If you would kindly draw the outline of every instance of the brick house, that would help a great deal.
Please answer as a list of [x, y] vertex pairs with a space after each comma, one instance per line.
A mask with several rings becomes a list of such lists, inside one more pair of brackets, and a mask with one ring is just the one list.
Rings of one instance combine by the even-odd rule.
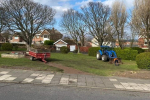
[[44, 43], [45, 40], [51, 40], [56, 41], [62, 38], [63, 36], [60, 32], [53, 28], [54, 29], [45, 29], [38, 32], [37, 33], [34, 37], [33, 39], [33, 43], [39, 43], [37, 42], [41, 43]]
[[139, 36], [138, 41], [138, 46], [143, 49], [148, 49], [148, 45], [147, 41], [143, 36]]
[[60, 48], [64, 46], [68, 47], [70, 50], [71, 51], [72, 51], [76, 50], [77, 46], [75, 42], [72, 40], [65, 40], [59, 39], [59, 40], [54, 43], [54, 44], [56, 47], [56, 51], [60, 51]]
[[[54, 29], [45, 29], [37, 32], [32, 41], [32, 43], [44, 43], [45, 40], [51, 40], [56, 41], [62, 38], [63, 36], [60, 32], [53, 28]], [[14, 34], [9, 36], [9, 42], [12, 43], [16, 43], [25, 44], [25, 43], [21, 37], [18, 35], [21, 33], [14, 33]]]
[[17, 32], [9, 36], [9, 42], [11, 43], [24, 44], [25, 44], [25, 43], [22, 38], [21, 38], [19, 34], [21, 33]]

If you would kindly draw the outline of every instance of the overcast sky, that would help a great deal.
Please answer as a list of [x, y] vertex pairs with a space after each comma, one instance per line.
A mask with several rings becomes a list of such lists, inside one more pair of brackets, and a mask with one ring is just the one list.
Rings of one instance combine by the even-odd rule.
[[[112, 3], [116, 0], [33, 0], [33, 1], [46, 5], [48, 5], [56, 10], [57, 14], [56, 12], [55, 18], [57, 22], [55, 25], [55, 29], [56, 27], [59, 31], [60, 30], [59, 26], [59, 22], [62, 14], [63, 12], [64, 11], [65, 11], [70, 8], [72, 8], [76, 10], [80, 11], [80, 7], [84, 6], [85, 5], [89, 2], [95, 1], [96, 2], [103, 2], [105, 4], [110, 6], [111, 8]], [[134, 0], [120, 0], [118, 1], [123, 1], [124, 3], [125, 5], [126, 3], [127, 9], [129, 9], [133, 7]]]

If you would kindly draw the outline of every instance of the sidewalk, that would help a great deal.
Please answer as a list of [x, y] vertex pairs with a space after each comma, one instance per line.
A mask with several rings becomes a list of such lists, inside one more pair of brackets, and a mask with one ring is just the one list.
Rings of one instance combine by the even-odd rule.
[[133, 91], [150, 92], [150, 80], [136, 79], [125, 78], [119, 77], [107, 77], [92, 75], [83, 75], [71, 74], [61, 73], [57, 73], [42, 71], [32, 71], [13, 69], [4, 69], [0, 68], [0, 82], [6, 82], [23, 83], [37, 84], [52, 85], [59, 85], [70, 86], [83, 87], [96, 88], [109, 89], [122, 90]]

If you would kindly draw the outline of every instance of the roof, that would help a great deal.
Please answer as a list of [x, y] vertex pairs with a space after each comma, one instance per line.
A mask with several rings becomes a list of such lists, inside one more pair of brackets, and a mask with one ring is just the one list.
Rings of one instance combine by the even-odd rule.
[[56, 44], [61, 41], [62, 42], [68, 45], [76, 45], [76, 43], [72, 40], [64, 40], [60, 39], [53, 44]]
[[70, 45], [76, 45], [76, 43], [72, 40], [62, 40], [64, 41]]
[[58, 34], [62, 35], [59, 31], [53, 28], [54, 29], [45, 29], [52, 35], [57, 35], [55, 34], [60, 35]]
[[62, 42], [65, 44], [69, 44], [61, 39], [60, 39], [54, 43], [52, 44], [56, 44], [61, 41]]
[[49, 32], [51, 36], [52, 35], [62, 35], [59, 31], [53, 28], [54, 29], [47, 29], [41, 30], [36, 33], [37, 34], [39, 35], [43, 33], [44, 30], [45, 32], [45, 30]]

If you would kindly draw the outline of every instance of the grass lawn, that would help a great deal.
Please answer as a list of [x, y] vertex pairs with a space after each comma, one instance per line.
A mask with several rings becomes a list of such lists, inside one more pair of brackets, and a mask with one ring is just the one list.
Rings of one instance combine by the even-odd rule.
[[[0, 67], [14, 68], [25, 69], [37, 70], [48, 71], [55, 71], [60, 72], [64, 71], [58, 68], [52, 67], [47, 65], [43, 62], [37, 61], [32, 61], [26, 58], [15, 59], [9, 58], [2, 58], [0, 57]], [[1, 55], [1, 53], [7, 53], [11, 51], [0, 51], [0, 56]]]
[[116, 72], [121, 71], [135, 71], [139, 70], [135, 61], [129, 61], [125, 60], [121, 61], [125, 64], [121, 64], [120, 66], [115, 66], [114, 64], [110, 64], [107, 62], [103, 62], [99, 60], [96, 59], [96, 57], [92, 57], [87, 55], [81, 54], [75, 54], [71, 53], [67, 54], [55, 53], [51, 53], [51, 58], [49, 60], [52, 62], [59, 63], [64, 65], [68, 67], [70, 67], [83, 71], [99, 75], [107, 76], [111, 76], [112, 75]]

